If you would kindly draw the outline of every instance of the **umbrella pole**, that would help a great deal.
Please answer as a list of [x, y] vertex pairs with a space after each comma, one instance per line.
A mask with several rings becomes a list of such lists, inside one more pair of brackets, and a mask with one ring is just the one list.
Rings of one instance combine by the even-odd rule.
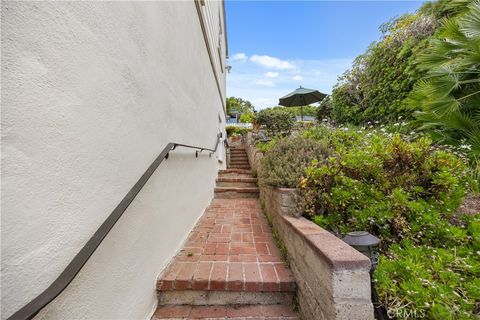
[[301, 121], [303, 121], [303, 106], [301, 106]]

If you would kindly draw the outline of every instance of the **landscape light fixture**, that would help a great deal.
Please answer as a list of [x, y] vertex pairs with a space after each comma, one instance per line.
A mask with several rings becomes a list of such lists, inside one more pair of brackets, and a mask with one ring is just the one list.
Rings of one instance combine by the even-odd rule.
[[376, 237], [365, 231], [354, 231], [348, 233], [342, 240], [351, 246], [368, 257], [371, 261], [371, 271], [374, 271], [378, 262], [378, 257], [377, 248], [380, 243], [380, 239]]
[[351, 246], [361, 253], [365, 255], [370, 259], [371, 263], [370, 273], [371, 285], [371, 299], [374, 306], [375, 318], [381, 320], [388, 319], [386, 311], [382, 306], [379, 301], [378, 295], [375, 288], [373, 280], [373, 273], [378, 263], [378, 255], [377, 248], [382, 240], [376, 237], [365, 231], [354, 231], [348, 233], [342, 240]]

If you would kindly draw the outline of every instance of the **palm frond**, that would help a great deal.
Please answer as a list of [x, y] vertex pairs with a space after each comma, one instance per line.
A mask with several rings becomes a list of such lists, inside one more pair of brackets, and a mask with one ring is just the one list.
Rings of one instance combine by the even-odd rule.
[[480, 1], [476, 0], [468, 7], [470, 8], [469, 12], [464, 15], [459, 21], [459, 30], [464, 33], [466, 37], [473, 38], [480, 38]]

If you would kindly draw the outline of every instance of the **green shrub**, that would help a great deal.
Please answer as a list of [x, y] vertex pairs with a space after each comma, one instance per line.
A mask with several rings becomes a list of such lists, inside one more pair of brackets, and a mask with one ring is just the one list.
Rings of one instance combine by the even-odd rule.
[[255, 145], [259, 151], [263, 152], [261, 153], [266, 153], [270, 148], [274, 146], [277, 141], [278, 140], [274, 138], [268, 141], [257, 141], [255, 144]]
[[242, 127], [232, 126], [226, 126], [225, 131], [226, 129], [227, 137], [228, 137], [240, 135], [244, 134], [250, 131], [251, 131], [251, 129]]
[[276, 142], [269, 148], [262, 160], [262, 169], [260, 175], [261, 183], [275, 187], [285, 187], [296, 188], [306, 167], [314, 160], [322, 161], [329, 155], [326, 146], [321, 142], [303, 137], [287, 137]]
[[326, 161], [314, 162], [306, 168], [304, 176], [299, 185], [299, 203], [305, 214], [316, 223], [340, 236], [350, 231], [365, 230], [381, 238], [380, 259], [374, 277], [381, 304], [399, 319], [411, 319], [413, 309], [418, 317], [429, 319], [477, 319], [480, 309], [480, 215], [460, 217], [456, 212], [466, 192], [471, 186], [470, 171], [464, 159], [449, 151], [438, 149], [426, 138], [409, 141], [399, 135], [375, 130], [367, 131], [349, 128], [330, 128], [323, 126], [304, 131], [303, 136], [322, 141], [329, 148], [331, 156]]
[[[445, 227], [447, 220], [458, 207], [465, 194], [467, 187], [467, 167], [463, 161], [453, 154], [433, 148], [429, 140], [425, 138], [412, 142], [405, 141], [397, 134], [392, 138], [378, 134], [361, 134], [350, 131], [339, 132], [340, 137], [336, 139], [330, 138], [330, 144], [334, 149], [335, 157], [329, 158], [327, 162], [314, 163], [305, 170], [305, 177], [300, 184], [301, 204], [306, 215], [312, 217], [315, 222], [326, 228], [342, 234], [356, 230], [366, 230], [380, 237], [384, 246], [407, 238], [417, 243], [427, 244], [437, 241], [448, 241], [451, 235], [437, 227]], [[343, 141], [347, 141], [345, 145], [341, 145]]]
[[272, 108], [268, 109], [264, 109], [257, 113], [255, 118], [255, 122], [265, 128], [266, 131], [269, 136], [287, 136], [290, 132], [295, 122], [295, 119], [292, 113], [284, 108]]

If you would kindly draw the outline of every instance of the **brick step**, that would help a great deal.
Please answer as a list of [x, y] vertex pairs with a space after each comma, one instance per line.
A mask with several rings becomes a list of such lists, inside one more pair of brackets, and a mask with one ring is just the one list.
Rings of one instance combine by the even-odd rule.
[[253, 182], [235, 181], [217, 181], [216, 183], [216, 187], [226, 187], [245, 188], [252, 188], [257, 187], [257, 183]]
[[247, 156], [239, 155], [230, 155], [230, 160], [248, 160], [248, 157]]
[[242, 152], [234, 152], [229, 154], [231, 155], [229, 156], [234, 157], [248, 157], [248, 155], [246, 153]]
[[[162, 292], [199, 291], [203, 292], [214, 291], [241, 292], [295, 292], [296, 286], [294, 279], [290, 271], [284, 264], [275, 257], [268, 256], [267, 252], [264, 257], [271, 262], [233, 262], [225, 261], [227, 254], [225, 250], [225, 254], [218, 254], [219, 261], [202, 261], [199, 259], [214, 259], [215, 254], [207, 255], [193, 255], [196, 257], [191, 259], [187, 256], [183, 261], [176, 261], [157, 282], [157, 291]], [[258, 251], [255, 247], [245, 246], [241, 246], [231, 249], [231, 255], [240, 255], [248, 253], [253, 256], [254, 252]], [[270, 246], [262, 243], [260, 251]], [[197, 259], [201, 261], [189, 262]]]
[[245, 162], [230, 161], [229, 164], [230, 168], [232, 166], [250, 166], [248, 162], [247, 161]]
[[245, 165], [230, 165], [232, 166], [228, 166], [228, 168], [235, 169], [249, 170], [250, 172], [251, 168], [252, 167]]
[[263, 305], [259, 304], [243, 305], [234, 304], [222, 306], [210, 306], [168, 305], [160, 306], [155, 312], [151, 320], [174, 319], [233, 319], [237, 320], [256, 319], [260, 319], [271, 320], [275, 319], [280, 320], [296, 320], [300, 319], [290, 303], [285, 304], [279, 304]]
[[248, 164], [234, 164], [233, 167], [236, 168], [244, 169], [243, 167], [245, 167], [245, 169], [249, 169], [250, 169], [250, 165]]
[[234, 179], [238, 178], [242, 179], [243, 178], [252, 178], [252, 175], [250, 174], [245, 174], [231, 173], [227, 173], [229, 174], [225, 174], [219, 175], [219, 178], [234, 178]]
[[236, 162], [249, 163], [248, 158], [243, 159], [231, 158], [229, 160], [230, 164], [232, 162]]
[[215, 187], [214, 192], [214, 198], [221, 199], [225, 199], [246, 198], [258, 198], [259, 196], [259, 188], [257, 187]]
[[232, 169], [231, 168], [227, 169], [219, 170], [219, 175], [224, 175], [239, 174], [243, 174], [252, 176], [251, 175], [251, 170], [237, 169]]
[[257, 187], [257, 179], [252, 177], [220, 177], [216, 179], [216, 186], [219, 187]]

